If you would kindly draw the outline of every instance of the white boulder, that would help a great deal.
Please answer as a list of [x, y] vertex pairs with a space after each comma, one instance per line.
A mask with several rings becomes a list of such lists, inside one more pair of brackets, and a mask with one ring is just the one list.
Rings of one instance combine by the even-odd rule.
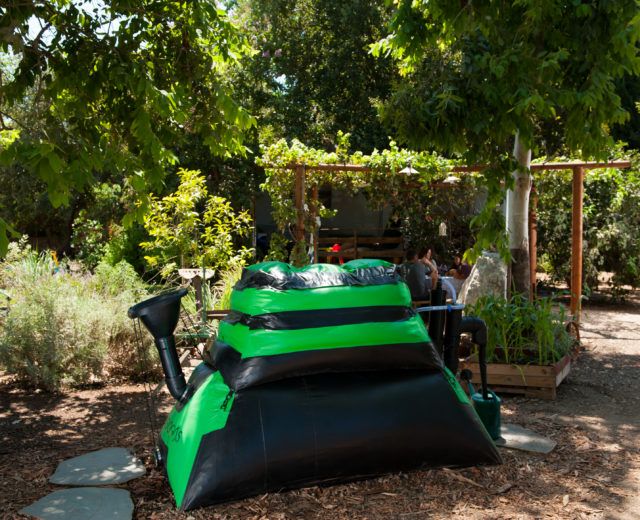
[[484, 251], [482, 255], [473, 267], [469, 276], [465, 281], [460, 291], [458, 302], [465, 304], [474, 304], [481, 296], [490, 295], [506, 297], [507, 283], [507, 267], [500, 257], [498, 253]]

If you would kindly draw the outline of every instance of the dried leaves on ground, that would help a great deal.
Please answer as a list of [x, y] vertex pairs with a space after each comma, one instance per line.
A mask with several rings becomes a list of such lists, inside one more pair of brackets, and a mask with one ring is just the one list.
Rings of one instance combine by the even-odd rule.
[[[608, 519], [617, 511], [634, 511], [640, 472], [639, 419], [640, 411], [640, 383], [637, 376], [640, 363], [640, 307], [632, 304], [624, 308], [614, 307], [586, 309], [583, 327], [585, 349], [567, 381], [561, 385], [557, 402], [506, 397], [503, 407], [503, 421], [516, 423], [557, 440], [558, 446], [548, 456], [502, 449], [503, 466], [415, 471], [325, 488], [316, 487], [262, 496], [185, 513], [176, 510], [166, 479], [152, 464], [144, 387], [132, 385], [86, 390], [57, 395], [27, 391], [13, 386], [9, 377], [0, 378], [0, 518], [18, 518], [18, 510], [57, 488], [46, 481], [61, 460], [110, 445], [130, 447], [147, 464], [148, 475], [120, 486], [131, 491], [137, 519], [212, 519], [280, 520], [300, 518], [329, 520], [380, 519], [432, 519], [457, 517], [491, 519], [548, 518]], [[170, 410], [170, 399], [165, 396], [160, 404], [160, 416]]]

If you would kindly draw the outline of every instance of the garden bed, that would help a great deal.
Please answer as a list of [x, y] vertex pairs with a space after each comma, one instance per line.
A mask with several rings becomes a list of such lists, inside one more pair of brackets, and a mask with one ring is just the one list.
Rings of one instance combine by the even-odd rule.
[[[550, 365], [524, 365], [497, 363], [487, 363], [487, 374], [488, 384], [496, 393], [517, 394], [537, 398], [551, 400], [555, 399], [557, 394], [557, 388], [570, 372], [572, 363], [571, 355], [567, 354], [554, 364]], [[479, 381], [480, 368], [476, 357], [470, 357], [461, 362], [461, 369], [470, 369], [474, 375], [474, 380]]]
[[[488, 383], [494, 391], [552, 400], [556, 398], [557, 388], [571, 370], [572, 356], [579, 344], [577, 325], [570, 321], [568, 325], [565, 309], [548, 298], [538, 298], [532, 301], [521, 295], [514, 295], [510, 300], [493, 296], [483, 296], [474, 304], [465, 309], [468, 314], [482, 319], [487, 325], [487, 336], [486, 351]], [[479, 366], [474, 344], [462, 342], [459, 353], [465, 360], [461, 367], [471, 370], [479, 381]]]

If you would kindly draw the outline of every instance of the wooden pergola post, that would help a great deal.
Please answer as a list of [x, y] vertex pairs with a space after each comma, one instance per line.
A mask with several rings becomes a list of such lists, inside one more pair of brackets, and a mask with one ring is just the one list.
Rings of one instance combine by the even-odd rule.
[[319, 231], [318, 227], [315, 223], [318, 216], [319, 193], [319, 189], [317, 184], [313, 184], [311, 195], [312, 199], [312, 218], [314, 222], [313, 247], [313, 262], [316, 263], [318, 262], [318, 249]]
[[294, 195], [296, 211], [296, 221], [295, 238], [297, 242], [304, 240], [304, 233], [305, 229], [304, 218], [305, 190], [305, 165], [297, 165], [295, 171], [295, 176]]
[[580, 318], [582, 287], [583, 242], [583, 190], [584, 166], [573, 166], [572, 191], [572, 244], [571, 267], [571, 292], [570, 311], [575, 320], [579, 322]]
[[537, 206], [538, 200], [537, 193], [533, 184], [532, 184], [530, 196], [529, 219], [529, 248], [530, 270], [530, 298], [531, 300], [535, 299], [536, 295], [537, 248]]

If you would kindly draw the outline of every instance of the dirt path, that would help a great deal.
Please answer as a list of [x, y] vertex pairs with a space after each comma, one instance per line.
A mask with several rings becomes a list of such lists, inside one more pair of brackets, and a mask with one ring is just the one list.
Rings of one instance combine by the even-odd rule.
[[[94, 449], [117, 445], [130, 447], [147, 462], [148, 475], [121, 486], [131, 491], [139, 519], [346, 519], [440, 519], [456, 517], [484, 519], [555, 518], [578, 519], [639, 519], [638, 486], [640, 470], [640, 304], [621, 307], [588, 307], [583, 314], [583, 339], [586, 348], [566, 382], [561, 386], [557, 402], [515, 398], [505, 398], [502, 420], [517, 423], [554, 438], [559, 444], [547, 457], [502, 449], [505, 465], [493, 468], [419, 471], [327, 488], [312, 488], [264, 496], [187, 513], [176, 512], [165, 478], [151, 465], [144, 393], [142, 386], [122, 385], [55, 396], [21, 390], [0, 381], [0, 518], [17, 518], [17, 510], [57, 488], [46, 481], [59, 461]], [[165, 397], [160, 408], [167, 411], [171, 400]]]
[[626, 455], [628, 466], [615, 484], [621, 489], [621, 503], [612, 505], [611, 517], [623, 519], [640, 519], [640, 307], [636, 305], [617, 310], [611, 307], [591, 307], [586, 309], [583, 317], [582, 338], [589, 351], [579, 370], [573, 375], [570, 390], [562, 401], [564, 407], [575, 410], [573, 419], [594, 435], [594, 441], [604, 443], [610, 452]]

